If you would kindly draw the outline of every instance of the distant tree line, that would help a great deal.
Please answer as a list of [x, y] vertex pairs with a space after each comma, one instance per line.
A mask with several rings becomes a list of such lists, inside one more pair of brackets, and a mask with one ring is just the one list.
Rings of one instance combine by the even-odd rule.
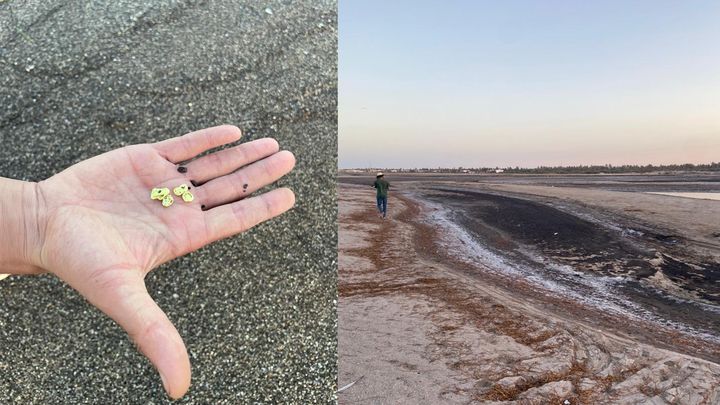
[[680, 172], [706, 172], [711, 171], [716, 172], [720, 172], [720, 162], [714, 162], [707, 164], [699, 164], [645, 165], [590, 165], [568, 166], [541, 166], [537, 168], [505, 168], [503, 172], [508, 173], [531, 174], [548, 174], [552, 173], [563, 174], [598, 174], [605, 173], [609, 174], [628, 173]]
[[707, 164], [697, 164], [647, 165], [589, 165], [567, 166], [542, 166], [535, 168], [507, 167], [490, 167], [470, 168], [466, 167], [446, 168], [415, 168], [411, 169], [375, 168], [352, 169], [348, 171], [368, 172], [383, 171], [393, 173], [487, 173], [520, 174], [607, 174], [630, 173], [651, 173], [674, 172], [720, 172], [720, 162], [714, 162]]

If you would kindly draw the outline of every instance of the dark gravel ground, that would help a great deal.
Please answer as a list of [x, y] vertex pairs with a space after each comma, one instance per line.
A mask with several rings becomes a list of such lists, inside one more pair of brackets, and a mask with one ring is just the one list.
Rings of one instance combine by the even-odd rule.
[[[147, 287], [184, 337], [193, 365], [193, 385], [180, 403], [327, 403], [336, 400], [336, 193], [335, 189], [337, 114], [336, 110], [337, 20], [335, 1], [230, 1], [80, 2], [0, 0], [0, 176], [35, 181], [43, 179], [78, 161], [124, 145], [154, 141], [226, 122], [243, 128], [247, 140], [271, 135], [297, 156], [297, 168], [279, 184], [291, 187], [297, 194], [297, 208], [283, 216], [236, 237], [215, 244], [163, 266], [148, 276]], [[0, 282], [0, 403], [28, 404], [79, 403], [169, 403], [152, 365], [137, 351], [121, 329], [72, 290], [51, 276], [11, 277]]]

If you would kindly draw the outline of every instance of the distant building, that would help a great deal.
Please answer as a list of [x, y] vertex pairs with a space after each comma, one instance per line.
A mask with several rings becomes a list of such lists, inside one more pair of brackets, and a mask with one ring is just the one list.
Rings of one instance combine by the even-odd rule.
[[497, 173], [504, 173], [504, 169], [495, 169], [494, 172]]

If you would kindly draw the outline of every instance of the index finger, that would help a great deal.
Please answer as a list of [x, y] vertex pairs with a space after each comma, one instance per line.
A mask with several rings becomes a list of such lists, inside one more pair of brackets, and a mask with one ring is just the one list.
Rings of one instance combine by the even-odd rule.
[[168, 139], [152, 144], [153, 147], [164, 157], [172, 163], [178, 163], [190, 159], [207, 150], [239, 140], [242, 135], [240, 129], [235, 126], [229, 125], [222, 125], [196, 131], [180, 136]]

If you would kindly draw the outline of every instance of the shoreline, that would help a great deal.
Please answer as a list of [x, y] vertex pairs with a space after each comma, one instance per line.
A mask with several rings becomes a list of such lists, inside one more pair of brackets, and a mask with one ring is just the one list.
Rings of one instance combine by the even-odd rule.
[[[591, 318], [595, 326], [609, 330], [621, 319], [628, 326], [615, 332], [631, 336], [642, 336], [657, 345], [714, 362], [720, 362], [720, 341], [716, 330], [720, 327], [717, 304], [709, 305], [701, 301], [689, 301], [689, 297], [669, 295], [652, 282], [644, 282], [662, 273], [662, 269], [649, 268], [650, 273], [634, 276], [623, 268], [628, 265], [617, 257], [603, 258], [622, 271], [599, 274], [594, 262], [590, 270], [576, 267], [585, 264], [579, 251], [587, 241], [588, 228], [568, 237], [573, 243], [571, 261], [563, 263], [556, 261], [560, 256], [551, 257], [540, 252], [532, 252], [532, 263], [523, 256], [528, 253], [513, 234], [496, 235], [494, 227], [489, 237], [483, 234], [482, 225], [465, 223], [466, 206], [461, 210], [450, 202], [451, 198], [443, 194], [443, 200], [450, 211], [464, 219], [460, 224], [447, 220], [455, 229], [427, 229], [424, 234], [432, 234], [424, 251], [435, 242], [446, 240], [445, 247], [451, 247], [449, 254], [436, 249], [432, 256], [450, 264], [457, 271], [461, 271], [476, 282], [489, 282], [501, 288], [508, 285], [512, 286], [511, 294], [523, 294], [526, 299], [533, 298], [552, 307], [559, 317], [564, 312], [572, 313], [575, 319]], [[421, 205], [434, 204], [427, 201], [427, 196], [413, 190], [411, 198]], [[680, 290], [678, 284], [664, 279], [670, 290]], [[559, 230], [579, 225], [573, 222], [559, 225]], [[541, 227], [537, 231], [553, 236], [553, 232]], [[673, 291], [673, 293], [688, 295], [695, 292]], [[609, 245], [616, 242], [610, 239], [600, 239]], [[462, 233], [465, 238], [447, 238]], [[481, 254], [475, 255], [473, 249], [483, 249]], [[478, 246], [478, 238], [487, 245]], [[647, 261], [652, 262], [657, 259], [650, 256]], [[694, 313], [689, 311], [688, 307], [695, 307]], [[714, 318], [712, 325], [704, 325]], [[561, 221], [552, 218], [552, 224]], [[558, 248], [549, 250], [557, 254]], [[518, 210], [513, 215], [522, 215]], [[436, 211], [443, 209], [431, 208]]]
[[[711, 400], [720, 399], [720, 391], [706, 388], [698, 390], [694, 386], [717, 386], [720, 381], [720, 366], [711, 362], [636, 342], [644, 337], [639, 333], [622, 336], [607, 331], [603, 323], [585, 319], [589, 314], [525, 293], [511, 294], [487, 278], [474, 277], [470, 269], [440, 255], [431, 227], [418, 223], [423, 209], [395, 191], [388, 221], [373, 218], [372, 197], [361, 203], [368, 191], [359, 187], [340, 184], [340, 200], [339, 325], [340, 387], [352, 382], [358, 377], [364, 378], [339, 396], [341, 402], [353, 403], [361, 399], [364, 392], [380, 392], [386, 389], [387, 381], [375, 381], [346, 360], [350, 358], [374, 364], [375, 369], [382, 366], [390, 375], [404, 375], [409, 367], [381, 361], [382, 357], [412, 351], [412, 368], [444, 365], [445, 370], [437, 385], [445, 388], [413, 396], [411, 389], [396, 399], [401, 403], [431, 403], [435, 401], [455, 402], [505, 400], [528, 401], [551, 398], [579, 403], [600, 403], [643, 396], [649, 398], [663, 393], [640, 392], [648, 385], [632, 378], [653, 379], [653, 374], [663, 363], [690, 365], [699, 372], [664, 375], [664, 381], [688, 394], [690, 398]], [[425, 322], [424, 331], [413, 330], [412, 337], [423, 333], [428, 339], [424, 349], [415, 351], [380, 334], [360, 339], [368, 342], [358, 342], [358, 333], [374, 324], [381, 324], [391, 335], [395, 329], [381, 320], [385, 314], [376, 302], [386, 302], [387, 307], [410, 306], [401, 319], [420, 319]], [[373, 238], [374, 234], [393, 236], [382, 243]], [[382, 346], [391, 344], [395, 347], [393, 353], [383, 353]], [[501, 359], [488, 353], [488, 347], [505, 356]], [[520, 283], [513, 283], [512, 289], [520, 289]], [[357, 345], [375, 347], [369, 351]], [[402, 340], [414, 340], [402, 334]], [[369, 306], [375, 308], [365, 315]]]

